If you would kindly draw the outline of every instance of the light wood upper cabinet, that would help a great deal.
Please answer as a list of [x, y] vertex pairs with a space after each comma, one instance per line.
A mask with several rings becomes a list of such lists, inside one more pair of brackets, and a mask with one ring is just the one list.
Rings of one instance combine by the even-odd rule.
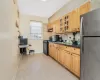
[[85, 3], [87, 4], [82, 5], [79, 9], [80, 15], [84, 14], [90, 11], [91, 6], [90, 2]]
[[65, 32], [71, 32], [72, 28], [72, 16], [71, 12], [67, 14], [66, 14], [64, 18], [64, 28]]
[[56, 33], [60, 33], [60, 20], [58, 20], [60, 19], [56, 20], [55, 24], [56, 28], [55, 26], [55, 31]]
[[50, 24], [48, 24], [48, 28], [53, 28], [53, 30], [55, 33], [59, 33], [72, 32], [80, 31], [80, 15], [84, 14], [90, 11], [91, 7], [91, 5], [90, 1], [88, 2], [76, 9], [75, 9], [71, 12], [63, 16], [59, 19]]
[[56, 26], [55, 22], [54, 21], [51, 25], [54, 33], [57, 31], [55, 30]]
[[72, 20], [72, 27], [71, 25], [72, 32], [75, 32], [77, 30], [78, 26], [78, 9], [74, 9], [76, 10], [73, 10], [71, 16], [72, 14], [71, 22]]
[[77, 23], [78, 21], [78, 26], [77, 31], [80, 31], [80, 15], [82, 15], [90, 11], [91, 9], [91, 4], [92, 3], [88, 2], [86, 3], [79, 8], [78, 11], [78, 19]]
[[60, 18], [60, 33], [64, 33], [64, 16]]
[[72, 70], [79, 78], [80, 76], [80, 56], [75, 54], [72, 54]]
[[51, 23], [50, 23], [47, 25], [49, 30], [51, 27]]

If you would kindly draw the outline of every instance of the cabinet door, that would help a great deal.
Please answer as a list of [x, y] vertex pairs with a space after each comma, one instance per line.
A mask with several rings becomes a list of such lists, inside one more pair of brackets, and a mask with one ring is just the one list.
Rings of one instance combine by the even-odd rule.
[[55, 44], [52, 44], [52, 56], [55, 60]]
[[90, 11], [91, 7], [91, 3], [89, 2], [87, 2], [87, 3], [81, 6], [78, 10], [78, 26], [77, 31], [80, 31], [80, 15], [82, 15]]
[[54, 44], [53, 45], [53, 57], [56, 61], [57, 53], [57, 51], [56, 46], [58, 45]]
[[49, 55], [52, 57], [54, 57], [54, 51], [53, 44], [51, 42], [49, 45]]
[[56, 48], [55, 55], [55, 60], [59, 59], [58, 58], [58, 50]]
[[57, 60], [60, 64], [60, 49], [58, 47], [57, 51], [58, 49], [57, 54]]
[[72, 59], [71, 55], [69, 51], [64, 51], [64, 66], [70, 70], [71, 69]]
[[72, 19], [72, 24], [71, 28], [72, 32], [75, 32], [77, 30], [78, 26], [78, 9], [74, 9], [76, 10], [73, 10], [71, 15], [72, 15], [71, 21]]
[[64, 65], [64, 51], [61, 49], [60, 48], [59, 59], [60, 63]]
[[90, 2], [87, 2], [87, 3], [81, 6], [80, 9], [80, 15], [84, 14], [90, 11], [90, 6], [91, 8], [90, 4], [91, 6]]
[[60, 33], [64, 33], [64, 15], [60, 20]]
[[68, 20], [67, 25], [68, 23], [67, 28], [68, 28], [67, 32], [72, 32], [72, 25], [73, 27], [72, 20], [73, 20], [72, 16], [72, 12], [71, 12], [67, 14], [68, 16]]
[[52, 56], [52, 47], [50, 43], [49, 44], [49, 55]]
[[56, 23], [56, 33], [60, 33], [60, 20], [57, 20]]
[[79, 78], [80, 76], [80, 56], [75, 54], [72, 54], [72, 70], [74, 74], [76, 74]]
[[50, 24], [49, 22], [47, 26], [48, 28], [46, 29], [50, 29]]
[[58, 45], [56, 43], [55, 52], [55, 60], [58, 60], [58, 53], [59, 49], [58, 51]]
[[56, 31], [56, 23], [54, 22], [52, 23], [53, 33], [57, 32]]

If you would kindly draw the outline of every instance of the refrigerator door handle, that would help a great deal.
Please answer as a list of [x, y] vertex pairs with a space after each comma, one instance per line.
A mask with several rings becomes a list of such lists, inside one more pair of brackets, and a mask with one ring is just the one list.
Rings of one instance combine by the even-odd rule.
[[83, 17], [81, 17], [81, 33], [82, 37], [84, 34], [83, 23]]
[[82, 48], [81, 53], [82, 55], [84, 52], [84, 39], [83, 41], [84, 37], [83, 35], [84, 35], [83, 22], [83, 17], [81, 17], [81, 50]]
[[84, 54], [84, 37], [81, 36], [81, 54]]

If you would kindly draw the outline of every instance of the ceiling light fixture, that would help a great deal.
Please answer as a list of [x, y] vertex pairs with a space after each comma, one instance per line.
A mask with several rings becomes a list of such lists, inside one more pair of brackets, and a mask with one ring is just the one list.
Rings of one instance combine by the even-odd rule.
[[48, 0], [40, 0], [44, 2]]

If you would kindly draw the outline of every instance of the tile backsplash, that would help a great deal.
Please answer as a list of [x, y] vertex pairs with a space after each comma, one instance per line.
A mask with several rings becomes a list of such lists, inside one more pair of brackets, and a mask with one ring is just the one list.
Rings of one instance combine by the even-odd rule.
[[[74, 37], [73, 33], [69, 33], [67, 34], [63, 34], [61, 35], [63, 40], [63, 41], [68, 40], [73, 40]], [[76, 41], [80, 40], [80, 33], [76, 33], [75, 38]]]

